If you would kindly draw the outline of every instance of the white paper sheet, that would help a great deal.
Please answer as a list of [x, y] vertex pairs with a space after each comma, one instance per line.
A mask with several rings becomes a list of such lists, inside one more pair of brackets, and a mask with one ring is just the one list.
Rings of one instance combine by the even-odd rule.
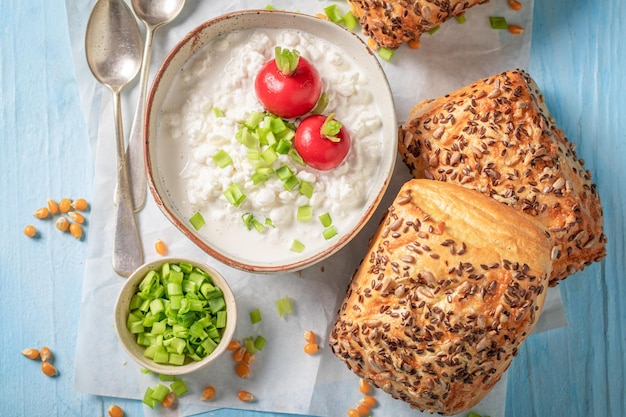
[[[366, 250], [367, 243], [383, 213], [410, 173], [398, 159], [393, 181], [380, 208], [354, 241], [330, 258], [301, 272], [278, 275], [256, 275], [232, 269], [212, 259], [189, 241], [163, 216], [150, 196], [138, 219], [147, 261], [158, 258], [152, 246], [158, 238], [167, 243], [170, 255], [191, 257], [207, 262], [224, 274], [233, 288], [240, 310], [236, 338], [262, 334], [269, 342], [252, 366], [252, 377], [244, 381], [235, 376], [233, 362], [228, 356], [207, 370], [185, 377], [191, 393], [180, 398], [180, 404], [173, 410], [144, 408], [147, 416], [174, 416], [189, 415], [222, 407], [325, 416], [341, 414], [359, 399], [358, 378], [331, 354], [325, 339], [350, 278]], [[89, 246], [85, 272], [77, 347], [75, 384], [78, 391], [98, 395], [141, 399], [146, 388], [159, 382], [156, 376], [142, 374], [137, 365], [128, 358], [116, 339], [113, 322], [113, 304], [124, 280], [113, 272], [111, 264], [115, 175], [115, 147], [113, 113], [110, 93], [93, 79], [84, 60], [84, 29], [93, 1], [87, 5], [67, 4], [76, 73], [95, 158], [94, 191], [88, 228]], [[521, 12], [514, 12], [502, 1], [471, 8], [463, 25], [451, 20], [433, 35], [423, 34], [421, 49], [399, 48], [391, 62], [382, 62], [395, 97], [398, 120], [404, 120], [412, 106], [422, 99], [437, 96], [481, 78], [510, 69], [528, 67], [533, 1], [526, 1]], [[173, 23], [158, 31], [155, 37], [151, 75], [155, 72], [169, 50], [189, 31], [204, 21], [230, 11], [266, 7], [267, 0], [215, 1], [188, 1], [182, 14]], [[549, 301], [536, 329], [544, 330], [565, 325], [559, 292], [552, 288], [548, 293]], [[332, 3], [347, 11], [347, 3], [340, 1], [295, 1], [276, 0], [270, 2], [276, 8], [314, 14]], [[475, 408], [477, 412], [494, 416], [504, 415], [506, 375], [490, 395]], [[379, 392], [376, 416], [422, 415], [400, 402]], [[489, 28], [488, 16], [502, 16], [526, 28], [525, 34], [516, 36]], [[138, 89], [136, 82], [123, 92], [124, 128], [129, 133]], [[319, 355], [308, 356], [303, 353], [303, 331], [311, 328], [320, 336], [322, 349]], [[274, 302], [283, 295], [291, 298], [295, 307], [294, 314], [279, 319]], [[214, 384], [219, 394], [210, 402], [202, 402], [198, 396], [206, 384]], [[236, 399], [238, 389], [246, 389], [256, 395], [257, 401], [245, 405]], [[250, 324], [248, 312], [255, 308], [261, 309], [263, 320], [255, 325]]]

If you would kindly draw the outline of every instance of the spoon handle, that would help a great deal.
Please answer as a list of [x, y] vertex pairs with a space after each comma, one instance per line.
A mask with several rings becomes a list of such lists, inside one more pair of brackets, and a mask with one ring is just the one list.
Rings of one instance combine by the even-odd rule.
[[117, 176], [115, 222], [112, 263], [116, 274], [127, 277], [143, 263], [143, 250], [132, 204], [129, 182], [123, 130], [120, 91], [115, 91], [113, 95], [114, 114], [117, 145]]
[[127, 152], [129, 163], [129, 181], [131, 189], [131, 194], [134, 211], [138, 211], [142, 209], [146, 201], [147, 177], [144, 159], [144, 148], [143, 131], [145, 118], [144, 113], [145, 109], [148, 80], [152, 50], [152, 42], [154, 29], [150, 26], [146, 24], [146, 36], [140, 73], [140, 88], [129, 139]]

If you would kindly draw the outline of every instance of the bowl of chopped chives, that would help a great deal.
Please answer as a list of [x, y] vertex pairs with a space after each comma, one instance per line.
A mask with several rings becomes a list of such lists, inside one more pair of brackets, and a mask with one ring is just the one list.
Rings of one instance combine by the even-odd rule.
[[237, 315], [237, 307], [232, 291], [223, 276], [211, 266], [194, 260], [182, 258], [165, 258], [144, 264], [127, 279], [118, 296], [115, 306], [115, 325], [118, 338], [122, 346], [131, 358], [141, 366], [156, 373], [170, 375], [183, 375], [202, 369], [214, 361], [225, 351], [234, 334]]

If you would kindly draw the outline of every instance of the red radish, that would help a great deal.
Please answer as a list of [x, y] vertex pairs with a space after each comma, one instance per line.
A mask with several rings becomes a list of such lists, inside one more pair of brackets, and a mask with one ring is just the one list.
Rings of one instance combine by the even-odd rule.
[[322, 92], [322, 82], [318, 72], [312, 64], [301, 56], [297, 50], [287, 50], [277, 46], [275, 50], [275, 59], [267, 62], [258, 73], [255, 80], [255, 90], [257, 97], [268, 112], [285, 119], [293, 118], [301, 116], [312, 110], [315, 106]]
[[351, 142], [349, 134], [341, 122], [334, 119], [334, 113], [327, 117], [322, 115], [311, 115], [304, 119], [297, 128], [295, 133], [294, 144], [295, 148], [307, 165], [319, 170], [329, 170], [338, 166], [345, 158], [349, 151]]

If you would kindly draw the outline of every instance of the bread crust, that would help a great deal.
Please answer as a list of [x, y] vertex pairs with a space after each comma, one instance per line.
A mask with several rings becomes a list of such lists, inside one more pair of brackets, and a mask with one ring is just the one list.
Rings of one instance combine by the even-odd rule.
[[537, 218], [547, 227], [555, 238], [555, 246], [552, 252], [554, 264], [550, 284], [555, 286], [558, 281], [605, 257], [607, 239], [603, 229], [603, 211], [598, 192], [589, 172], [577, 156], [574, 144], [569, 142], [548, 111], [538, 86], [526, 72], [517, 69], [483, 79], [436, 99], [422, 101], [414, 107], [399, 133], [398, 150], [415, 178], [425, 178], [455, 183], [480, 191], [498, 201]]
[[542, 308], [551, 267], [550, 252], [552, 244], [548, 231], [532, 217], [526, 216], [479, 193], [456, 185], [427, 180], [411, 180], [403, 186], [372, 239], [366, 256], [353, 277], [329, 339], [332, 350], [355, 373], [386, 392], [417, 409], [449, 415], [469, 409], [480, 401], [494, 386], [508, 367], [519, 346], [532, 330]]
[[352, 12], [359, 20], [364, 34], [372, 39], [380, 46], [395, 49], [405, 42], [414, 41], [418, 42], [422, 33], [429, 31], [452, 17], [463, 14], [469, 8], [479, 4], [487, 3], [489, 0], [348, 0]]

